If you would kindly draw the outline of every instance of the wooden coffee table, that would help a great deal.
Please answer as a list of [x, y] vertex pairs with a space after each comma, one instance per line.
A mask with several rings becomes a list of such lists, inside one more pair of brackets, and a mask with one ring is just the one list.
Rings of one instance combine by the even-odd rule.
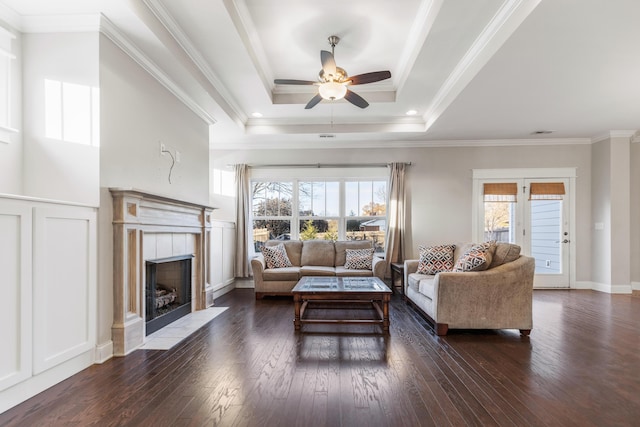
[[[295, 330], [300, 330], [302, 324], [320, 323], [325, 324], [379, 324], [386, 334], [389, 330], [389, 303], [392, 292], [383, 281], [376, 277], [355, 277], [310, 276], [301, 278], [292, 291], [295, 307], [295, 315], [294, 322]], [[309, 319], [304, 316], [310, 302], [320, 302], [333, 304], [348, 303], [369, 303], [373, 306], [378, 315], [375, 319], [368, 318], [346, 319]]]

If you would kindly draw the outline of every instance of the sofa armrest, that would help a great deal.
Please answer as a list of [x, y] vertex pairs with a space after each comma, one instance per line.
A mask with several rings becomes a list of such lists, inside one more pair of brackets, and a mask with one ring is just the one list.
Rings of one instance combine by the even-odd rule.
[[406, 294], [408, 283], [409, 283], [408, 278], [409, 274], [415, 273], [417, 271], [419, 260], [415, 259], [416, 260], [405, 260], [404, 265], [404, 276], [403, 280], [404, 286], [403, 292]]
[[434, 319], [439, 323], [449, 324], [450, 327], [476, 328], [495, 328], [516, 327], [520, 329], [530, 329], [532, 321], [532, 296], [535, 259], [527, 256], [521, 256], [519, 259], [492, 269], [478, 272], [441, 272], [434, 277]]
[[255, 258], [251, 259], [251, 264], [254, 280], [254, 285], [256, 289], [260, 289], [263, 284], [263, 273], [266, 268], [266, 263], [262, 254], [258, 254]]
[[372, 273], [374, 277], [378, 277], [382, 280], [384, 280], [386, 272], [386, 263], [384, 259], [376, 256], [374, 254], [372, 261]]

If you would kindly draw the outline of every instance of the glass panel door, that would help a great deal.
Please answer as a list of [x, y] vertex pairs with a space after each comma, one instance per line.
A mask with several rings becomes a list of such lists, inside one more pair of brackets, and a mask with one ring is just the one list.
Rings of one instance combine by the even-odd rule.
[[[534, 257], [536, 261], [534, 288], [568, 288], [570, 283], [569, 267], [570, 263], [569, 243], [570, 239], [568, 179], [529, 179], [515, 178], [517, 179], [483, 180], [478, 188], [482, 194], [485, 183], [490, 185], [488, 192], [494, 191], [488, 197], [484, 194], [479, 195], [481, 207], [477, 240], [486, 241], [493, 240], [520, 245], [522, 254]], [[509, 185], [517, 183], [518, 191], [515, 197], [500, 193], [495, 188]], [[561, 195], [551, 194], [554, 188], [563, 188], [566, 194]], [[531, 183], [538, 188], [539, 194], [531, 196]]]
[[528, 254], [536, 259], [534, 287], [569, 287], [569, 231], [567, 194], [546, 195], [539, 199], [531, 195], [531, 184], [544, 183], [563, 183], [566, 190], [568, 183], [557, 179], [547, 180], [533, 179], [524, 181], [524, 187], [529, 194], [525, 211], [526, 223], [529, 229], [525, 229], [524, 242], [528, 250]]

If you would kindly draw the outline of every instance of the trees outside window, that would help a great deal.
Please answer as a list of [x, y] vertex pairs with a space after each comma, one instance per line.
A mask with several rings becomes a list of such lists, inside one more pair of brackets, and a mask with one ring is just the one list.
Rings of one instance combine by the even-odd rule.
[[383, 252], [386, 229], [386, 209], [387, 185], [386, 181], [351, 181], [341, 180], [311, 181], [294, 180], [290, 181], [252, 181], [253, 229], [255, 251], [259, 251], [266, 241], [271, 239], [282, 240], [296, 239], [303, 240], [317, 239], [332, 240], [372, 240], [377, 252]]

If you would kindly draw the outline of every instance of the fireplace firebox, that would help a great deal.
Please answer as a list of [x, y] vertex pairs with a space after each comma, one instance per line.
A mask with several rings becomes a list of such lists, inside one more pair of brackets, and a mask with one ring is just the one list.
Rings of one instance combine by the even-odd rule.
[[190, 313], [192, 297], [191, 282], [192, 276], [191, 272], [193, 255], [184, 255], [146, 261], [146, 286], [145, 291], [146, 313], [145, 321], [146, 327], [146, 336]]

